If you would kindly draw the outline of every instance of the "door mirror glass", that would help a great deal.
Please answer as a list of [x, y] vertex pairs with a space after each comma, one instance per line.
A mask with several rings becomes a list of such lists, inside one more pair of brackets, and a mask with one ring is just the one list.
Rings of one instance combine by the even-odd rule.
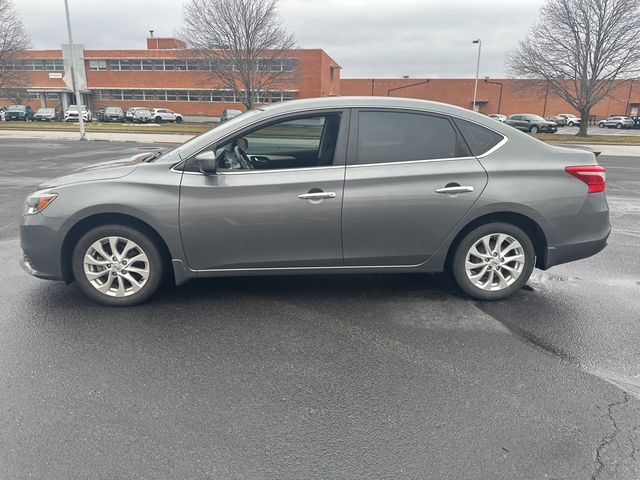
[[204, 174], [214, 174], [216, 171], [216, 156], [213, 150], [206, 150], [196, 155], [195, 159], [197, 163], [199, 170]]

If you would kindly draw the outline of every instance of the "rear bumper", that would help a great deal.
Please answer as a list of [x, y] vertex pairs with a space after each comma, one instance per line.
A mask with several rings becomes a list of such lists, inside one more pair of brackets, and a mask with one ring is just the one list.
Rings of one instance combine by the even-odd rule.
[[570, 245], [565, 245], [561, 247], [551, 247], [547, 248], [543, 266], [544, 271], [553, 266], [573, 261], [590, 257], [598, 253], [606, 247], [610, 229], [604, 237], [599, 239]]

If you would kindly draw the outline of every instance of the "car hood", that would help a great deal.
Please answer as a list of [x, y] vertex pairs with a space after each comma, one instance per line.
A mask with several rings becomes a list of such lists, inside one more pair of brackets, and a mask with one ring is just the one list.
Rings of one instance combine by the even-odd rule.
[[38, 190], [78, 183], [121, 178], [133, 172], [151, 153], [147, 153], [137, 154], [126, 158], [95, 164], [75, 170], [67, 174], [44, 182], [37, 187]]

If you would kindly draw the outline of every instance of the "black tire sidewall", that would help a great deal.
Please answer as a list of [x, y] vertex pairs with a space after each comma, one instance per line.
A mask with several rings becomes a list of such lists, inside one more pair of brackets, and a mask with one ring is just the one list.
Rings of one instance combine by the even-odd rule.
[[[469, 296], [478, 300], [489, 301], [508, 297], [524, 286], [528, 280], [535, 266], [535, 250], [532, 242], [528, 235], [520, 228], [508, 223], [497, 222], [479, 226], [465, 235], [456, 248], [450, 267], [450, 272], [460, 289]], [[521, 274], [513, 284], [500, 291], [485, 291], [475, 286], [467, 277], [465, 268], [466, 254], [474, 243], [484, 236], [497, 233], [503, 233], [512, 236], [522, 245], [525, 256], [525, 265]]]
[[[146, 234], [134, 228], [115, 224], [96, 227], [84, 234], [76, 244], [73, 251], [71, 260], [74, 277], [83, 292], [92, 299], [100, 303], [111, 306], [129, 306], [141, 303], [155, 293], [161, 283], [163, 277], [164, 267], [160, 250], [153, 240]], [[84, 273], [83, 259], [87, 249], [96, 241], [107, 236], [117, 236], [131, 240], [140, 246], [149, 260], [150, 273], [147, 282], [141, 290], [127, 297], [110, 297], [101, 293], [89, 282]]]
[[536, 126], [532, 126], [530, 130], [531, 133], [535, 133], [534, 134], [539, 132], [539, 128]]

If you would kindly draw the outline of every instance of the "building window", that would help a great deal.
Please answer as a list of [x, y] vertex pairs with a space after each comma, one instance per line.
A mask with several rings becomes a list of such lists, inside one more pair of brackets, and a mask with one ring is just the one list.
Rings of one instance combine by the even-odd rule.
[[91, 70], [98, 71], [102, 71], [107, 70], [107, 64], [106, 60], [90, 60], [89, 63], [89, 69]]
[[110, 70], [121, 71], [126, 70], [130, 70], [130, 61], [128, 60], [111, 60], [110, 63]]
[[296, 63], [296, 58], [287, 58], [283, 59], [260, 60], [267, 63], [268, 69], [265, 65], [265, 69], [260, 71], [272, 71], [276, 72], [281, 71], [290, 71], [294, 70]]
[[144, 100], [151, 101], [156, 99], [156, 92], [151, 90], [145, 90], [147, 91], [142, 91]]
[[132, 97], [130, 97], [134, 100], [144, 100], [144, 95], [142, 90], [135, 90], [131, 91]]
[[28, 90], [27, 95], [30, 100], [35, 100], [39, 99], [39, 92], [29, 91]]
[[200, 61], [193, 59], [189, 60], [175, 60], [175, 69], [182, 71], [195, 71], [200, 69]]
[[52, 59], [50, 60], [45, 60], [44, 62], [44, 66], [45, 70], [56, 71], [63, 71], [64, 69], [63, 59]]
[[154, 70], [161, 71], [171, 71], [176, 69], [176, 63], [174, 60], [170, 60], [166, 59], [168, 60], [154, 60], [153, 63], [154, 66]]
[[44, 64], [43, 60], [33, 59], [27, 59], [23, 61], [24, 69], [25, 70], [37, 71], [41, 71], [44, 70]]
[[153, 61], [151, 60], [130, 60], [130, 66], [131, 70], [138, 71], [149, 71], [153, 70]]
[[6, 59], [1, 62], [0, 63], [0, 69], [3, 70], [22, 70], [24, 69], [24, 65], [22, 60], [16, 60]]
[[108, 100], [109, 98], [109, 92], [106, 90], [92, 90], [92, 92], [94, 100]]

